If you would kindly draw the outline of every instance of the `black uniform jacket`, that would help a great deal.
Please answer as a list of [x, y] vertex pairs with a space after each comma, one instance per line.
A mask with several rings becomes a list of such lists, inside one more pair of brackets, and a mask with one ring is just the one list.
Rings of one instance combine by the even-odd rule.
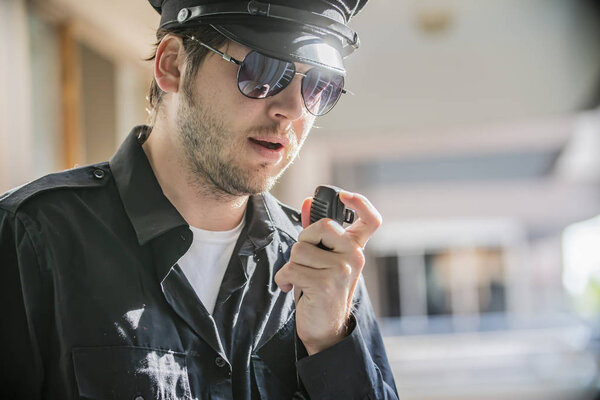
[[70, 170], [42, 178], [0, 197], [0, 300], [3, 310], [0, 336], [2, 348], [0, 398], [89, 399], [291, 399], [298, 390], [315, 399], [383, 399], [398, 398], [374, 315], [361, 278], [356, 293], [351, 333], [338, 344], [309, 357], [295, 334], [293, 295], [280, 292], [273, 279], [276, 272], [284, 265], [301, 229], [298, 213], [265, 194], [250, 197], [245, 224], [224, 277], [213, 315], [208, 314], [176, 262], [189, 248], [193, 236], [186, 222], [164, 196], [140, 144], [149, 128], [136, 126], [110, 162]]

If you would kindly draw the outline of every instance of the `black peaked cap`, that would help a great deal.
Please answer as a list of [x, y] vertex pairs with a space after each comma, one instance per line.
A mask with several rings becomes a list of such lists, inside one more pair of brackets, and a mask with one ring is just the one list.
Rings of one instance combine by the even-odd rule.
[[209, 24], [229, 39], [253, 49], [274, 57], [321, 67], [345, 74], [343, 58], [359, 47], [358, 35], [347, 26], [349, 20], [363, 8], [368, 0], [271, 0], [270, 3], [255, 1], [199, 0], [149, 0], [150, 4], [161, 14], [160, 27], [167, 29], [179, 26], [190, 26], [202, 24]]

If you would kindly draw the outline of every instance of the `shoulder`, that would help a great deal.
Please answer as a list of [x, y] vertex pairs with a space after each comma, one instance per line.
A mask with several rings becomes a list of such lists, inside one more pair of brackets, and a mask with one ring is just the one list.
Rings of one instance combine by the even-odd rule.
[[0, 208], [10, 213], [16, 213], [23, 205], [41, 197], [47, 193], [60, 191], [66, 194], [71, 189], [101, 187], [107, 183], [110, 172], [108, 162], [81, 167], [47, 175], [34, 181], [13, 189], [0, 196]]

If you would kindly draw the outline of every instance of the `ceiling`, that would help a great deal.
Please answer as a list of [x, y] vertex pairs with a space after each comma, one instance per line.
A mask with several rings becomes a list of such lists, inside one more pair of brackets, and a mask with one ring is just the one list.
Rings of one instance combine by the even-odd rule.
[[[600, 28], [598, 14], [590, 12], [593, 2], [581, 0], [379, 0], [371, 2], [352, 22], [352, 27], [360, 33], [362, 47], [347, 60], [348, 77], [347, 86], [355, 95], [345, 96], [334, 111], [319, 121], [322, 135], [361, 135], [366, 131], [372, 134], [406, 134], [427, 130], [442, 131], [451, 128], [569, 114], [584, 107], [597, 97], [600, 80]], [[146, 0], [87, 0], [39, 0], [42, 4], [74, 22], [80, 36], [99, 50], [123, 62], [131, 62], [141, 65], [150, 52], [159, 17]]]
[[[323, 125], [333, 131], [362, 132], [409, 133], [421, 130], [443, 131], [450, 127], [519, 120], [569, 114], [589, 103], [600, 83], [600, 27], [598, 15], [590, 12], [591, 2], [554, 0], [443, 0], [435, 1], [413, 0], [378, 0], [372, 2], [356, 19], [354, 27], [361, 35], [362, 47], [356, 55], [347, 62], [349, 73], [348, 86], [357, 95], [344, 100]], [[445, 15], [447, 23], [437, 30], [428, 30], [421, 20], [429, 13]], [[356, 116], [349, 121], [347, 115]]]

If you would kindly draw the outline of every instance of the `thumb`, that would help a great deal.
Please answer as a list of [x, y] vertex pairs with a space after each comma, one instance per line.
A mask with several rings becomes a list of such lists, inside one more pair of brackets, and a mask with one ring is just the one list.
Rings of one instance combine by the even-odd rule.
[[310, 226], [310, 210], [312, 203], [312, 198], [310, 197], [304, 200], [302, 205], [301, 212], [301, 219], [303, 228], [306, 228], [309, 224]]

